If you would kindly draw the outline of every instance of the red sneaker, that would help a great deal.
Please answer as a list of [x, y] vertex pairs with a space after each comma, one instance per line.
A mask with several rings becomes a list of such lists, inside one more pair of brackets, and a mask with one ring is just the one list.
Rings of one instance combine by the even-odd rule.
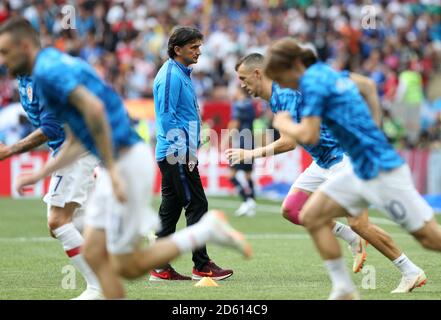
[[204, 277], [209, 277], [213, 279], [214, 280], [222, 280], [228, 278], [233, 275], [233, 270], [229, 269], [223, 269], [218, 266], [212, 261], [211, 260], [201, 269], [203, 270], [198, 270], [195, 268], [193, 268], [192, 275], [192, 279], [195, 280], [199, 280], [203, 278]]
[[149, 280], [152, 281], [157, 281], [178, 280], [191, 280], [191, 277], [185, 276], [180, 274], [169, 265], [168, 266], [168, 267], [160, 272], [155, 271], [157, 270], [153, 270], [150, 272], [150, 276]]

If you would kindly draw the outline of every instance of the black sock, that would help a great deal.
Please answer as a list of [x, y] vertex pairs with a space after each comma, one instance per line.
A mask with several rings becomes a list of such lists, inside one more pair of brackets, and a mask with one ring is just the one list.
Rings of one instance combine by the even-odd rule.
[[237, 177], [234, 177], [230, 179], [230, 180], [237, 189], [238, 190], [240, 195], [244, 202], [247, 198], [247, 194], [246, 196], [245, 191], [242, 186], [236, 178]]
[[249, 187], [251, 191], [250, 192], [250, 196], [248, 197], [252, 197], [250, 198], [255, 199], [255, 197], [254, 184], [252, 179], [248, 179], [250, 180], [247, 180]]

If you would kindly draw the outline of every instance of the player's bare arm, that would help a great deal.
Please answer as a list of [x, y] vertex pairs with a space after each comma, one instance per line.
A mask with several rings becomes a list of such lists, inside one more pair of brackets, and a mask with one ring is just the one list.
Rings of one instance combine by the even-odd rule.
[[24, 153], [42, 145], [43, 144], [48, 141], [48, 137], [45, 135], [41, 129], [38, 129], [33, 132], [21, 140], [14, 144], [9, 146], [0, 143], [0, 161], [8, 158], [14, 155]]
[[273, 122], [273, 126], [277, 129], [283, 134], [287, 136], [291, 139], [300, 143], [307, 144], [315, 144], [319, 141], [320, 137], [320, 129], [321, 121], [320, 117], [304, 117], [298, 125], [293, 120], [291, 114], [288, 112], [278, 112], [275, 116]]
[[231, 139], [231, 135], [232, 135], [234, 131], [232, 130], [238, 130], [240, 126], [239, 120], [233, 119], [229, 121], [227, 128], [227, 134], [221, 136], [221, 150], [227, 150], [230, 145]]
[[109, 169], [114, 165], [110, 135], [111, 130], [105, 119], [105, 113], [103, 104], [101, 100], [83, 86], [78, 86], [69, 94], [69, 102], [78, 109], [79, 112], [83, 115], [88, 128], [92, 134], [95, 144], [103, 159], [104, 166]]
[[375, 82], [371, 79], [356, 73], [350, 73], [350, 77], [356, 84], [361, 94], [365, 100], [371, 110], [372, 116], [376, 124], [379, 126], [381, 125], [381, 121], [382, 115], [381, 107], [377, 91], [377, 87]]
[[281, 133], [281, 137], [275, 141], [265, 146], [249, 150], [237, 148], [227, 149], [225, 153], [229, 161], [234, 165], [245, 161], [249, 161], [253, 159], [275, 155], [286, 152], [290, 151], [296, 148], [297, 144], [294, 140], [287, 136]]
[[117, 172], [114, 162], [111, 140], [111, 130], [106, 120], [104, 105], [101, 100], [83, 86], [78, 86], [69, 94], [69, 102], [78, 109], [84, 118], [87, 126], [94, 140], [96, 146], [101, 156], [104, 165], [108, 170], [111, 179], [114, 192], [119, 201], [124, 202], [127, 200], [120, 176]]
[[61, 148], [58, 155], [55, 157], [50, 158], [41, 170], [37, 171], [32, 174], [28, 175], [19, 176], [16, 182], [16, 188], [20, 194], [23, 192], [23, 187], [35, 184], [35, 183], [56, 171], [73, 163], [80, 155], [84, 154], [85, 150], [81, 143], [70, 133], [70, 130], [66, 129], [66, 139]]

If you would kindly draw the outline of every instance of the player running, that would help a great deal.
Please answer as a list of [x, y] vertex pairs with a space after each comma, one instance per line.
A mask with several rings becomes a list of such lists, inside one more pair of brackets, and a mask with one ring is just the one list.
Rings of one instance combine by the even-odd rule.
[[[84, 241], [82, 234], [83, 224], [84, 206], [94, 184], [93, 171], [98, 164], [96, 158], [85, 152], [78, 161], [53, 173], [51, 178], [49, 190], [43, 200], [47, 205], [48, 209], [47, 213], [48, 225], [51, 236], [59, 240], [71, 262], [84, 278], [87, 284], [87, 289], [74, 300], [98, 300], [103, 298], [98, 280], [86, 262], [80, 250]], [[10, 146], [0, 144], [0, 161], [12, 156], [30, 151], [46, 142], [52, 151], [54, 157], [65, 140], [65, 135], [62, 124], [53, 114], [42, 105], [36, 93], [35, 86], [29, 76], [20, 76], [18, 79], [21, 104], [33, 126], [37, 129], [23, 139]]]
[[[314, 145], [308, 145], [302, 144], [303, 148], [315, 159], [310, 166], [297, 178], [282, 205], [283, 216], [295, 224], [301, 225], [299, 214], [303, 206], [312, 193], [316, 191], [320, 185], [346, 168], [350, 166], [350, 161], [325, 125], [320, 127], [320, 141]], [[348, 243], [354, 256], [353, 272], [356, 273], [360, 271], [366, 258], [365, 245], [367, 240], [399, 269], [402, 275], [402, 283], [406, 283], [418, 274], [425, 273], [400, 251], [386, 232], [377, 226], [369, 222], [367, 210], [358, 218], [347, 217], [351, 228], [337, 221], [333, 221], [332, 231], [335, 235]], [[260, 54], [254, 53], [243, 58], [236, 64], [236, 70], [242, 85], [252, 96], [259, 97], [269, 102], [271, 109], [275, 114], [281, 111], [288, 111], [292, 117], [297, 123], [301, 121], [301, 93], [290, 89], [281, 89], [278, 85], [263, 74], [264, 57]], [[234, 163], [285, 152], [295, 148], [296, 144], [293, 140], [282, 133], [280, 138], [271, 144], [254, 150], [232, 149], [226, 151], [227, 156]], [[376, 94], [375, 85], [370, 85], [370, 80], [359, 75], [351, 74], [364, 96]], [[378, 110], [379, 104], [371, 100], [369, 104], [378, 122], [380, 118]], [[400, 285], [392, 292], [396, 293], [409, 292], [409, 288]], [[310, 51], [311, 59], [316, 59], [314, 53]]]
[[[332, 219], [345, 216], [360, 217], [370, 204], [376, 206], [415, 237], [425, 248], [441, 251], [441, 230], [434, 218], [433, 211], [414, 187], [409, 167], [387, 141], [385, 136], [373, 121], [368, 108], [354, 83], [345, 74], [334, 70], [324, 63], [308, 59], [309, 54], [292, 39], [284, 38], [274, 43], [270, 48], [265, 62], [264, 73], [283, 87], [300, 90], [302, 97], [302, 119], [298, 125], [293, 122], [290, 114], [286, 112], [275, 116], [274, 125], [285, 135], [301, 143], [312, 144], [319, 142], [321, 122], [328, 127], [341, 146], [348, 154], [351, 160], [352, 166], [334, 176], [319, 187], [301, 211], [300, 219], [315, 242], [332, 280], [332, 289], [329, 299], [351, 299], [358, 298], [358, 293], [345, 267], [338, 242], [332, 232], [330, 225]], [[423, 284], [426, 280], [425, 273], [421, 272], [410, 278], [404, 278], [399, 287], [410, 290]]]
[[48, 161], [43, 169], [29, 176], [20, 177], [16, 184], [18, 189], [34, 183], [49, 174], [73, 162], [86, 150], [101, 159], [103, 167], [99, 172], [95, 188], [86, 207], [86, 222], [84, 256], [98, 277], [105, 297], [109, 299], [125, 298], [125, 294], [120, 276], [127, 278], [136, 278], [146, 273], [153, 268], [168, 262], [182, 253], [192, 251], [210, 241], [235, 248], [246, 256], [250, 256], [251, 250], [243, 235], [231, 227], [225, 220], [224, 213], [217, 211], [208, 212], [201, 221], [166, 238], [161, 239], [145, 249], [141, 247], [141, 239], [151, 231], [159, 227], [159, 218], [151, 208], [152, 189], [154, 178], [153, 158], [149, 147], [143, 143], [130, 125], [130, 121], [120, 97], [100, 79], [92, 67], [82, 60], [72, 57], [53, 48], [39, 49], [38, 35], [29, 22], [22, 18], [12, 18], [0, 27], [0, 54], [11, 73], [15, 75], [32, 74], [40, 98], [56, 117], [69, 125], [66, 140], [57, 157]]

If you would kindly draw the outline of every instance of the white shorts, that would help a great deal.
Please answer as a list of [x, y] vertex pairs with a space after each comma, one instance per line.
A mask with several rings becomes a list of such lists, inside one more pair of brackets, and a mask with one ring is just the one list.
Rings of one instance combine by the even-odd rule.
[[319, 186], [329, 179], [347, 168], [352, 168], [349, 158], [344, 154], [342, 161], [339, 162], [327, 169], [322, 168], [317, 165], [315, 161], [311, 163], [309, 167], [302, 173], [299, 176], [295, 181], [292, 186], [290, 192], [295, 188], [304, 190], [314, 193], [319, 187]]
[[44, 196], [43, 201], [50, 206], [64, 207], [66, 203], [74, 202], [82, 206], [86, 203], [89, 195], [93, 188], [95, 180], [94, 175], [94, 169], [98, 166], [99, 161], [96, 157], [89, 153], [86, 153], [79, 158], [76, 162], [53, 173], [51, 177], [48, 193]]
[[434, 214], [432, 208], [428, 205], [415, 188], [413, 182], [410, 170], [406, 163], [398, 168], [391, 171], [382, 171], [376, 178], [368, 180], [363, 180], [356, 176], [352, 169], [347, 169], [337, 175], [322, 185], [319, 189], [345, 208], [352, 216], [359, 216], [370, 204], [387, 214], [392, 220], [399, 224], [409, 232], [414, 232], [422, 228], [426, 222], [432, 219]]
[[114, 195], [111, 182], [110, 177], [106, 169], [100, 168], [98, 174], [95, 188], [86, 207], [86, 225], [95, 229], [104, 229], [106, 233], [107, 249], [111, 254], [125, 254], [134, 252], [142, 238], [147, 236], [149, 232], [158, 230], [160, 227], [160, 220], [157, 213], [151, 207], [155, 174], [154, 161], [150, 148], [145, 143], [138, 143], [129, 149], [122, 155], [118, 159], [116, 165], [125, 186], [126, 195], [128, 198], [127, 202], [123, 203], [118, 202]]

